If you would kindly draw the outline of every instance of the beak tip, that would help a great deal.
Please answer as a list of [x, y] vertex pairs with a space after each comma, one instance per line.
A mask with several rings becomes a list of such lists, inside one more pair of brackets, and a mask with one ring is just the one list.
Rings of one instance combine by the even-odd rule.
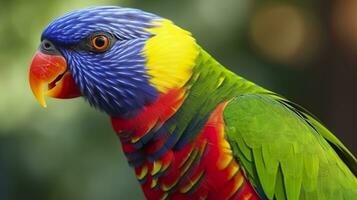
[[40, 82], [35, 82], [31, 81], [31, 78], [30, 80], [30, 86], [33, 93], [35, 97], [35, 98], [41, 106], [45, 108], [47, 107], [45, 99], [45, 97], [43, 89], [43, 84]]
[[47, 108], [47, 105], [44, 99], [44, 97], [40, 99], [38, 97], [37, 99], [38, 103], [42, 106], [40, 107]]
[[42, 97], [38, 99], [38, 101], [43, 108], [47, 108], [47, 106], [44, 96], [42, 96]]

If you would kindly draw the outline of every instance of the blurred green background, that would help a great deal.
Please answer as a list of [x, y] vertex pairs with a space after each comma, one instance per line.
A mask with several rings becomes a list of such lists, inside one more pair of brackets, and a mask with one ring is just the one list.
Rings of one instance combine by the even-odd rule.
[[317, 116], [356, 154], [356, 133], [355, 129], [357, 108], [357, 1], [325, 0], [191, 0], [170, 1], [158, 0], [102, 0], [98, 1], [84, 0], [75, 1], [63, 0], [46, 1], [42, 0], [0, 0], [0, 163], [0, 199], [24, 199], [51, 200], [74, 199], [78, 200], [117, 199], [144, 199], [139, 186], [123, 155], [118, 139], [112, 130], [107, 116], [92, 109], [81, 98], [67, 101], [48, 99], [48, 109], [42, 109], [32, 95], [27, 82], [28, 68], [32, 56], [38, 46], [41, 31], [53, 19], [71, 10], [96, 5], [117, 5], [143, 9], [173, 20], [179, 25], [191, 31], [201, 45], [222, 63], [242, 76], [281, 94], [305, 107]]

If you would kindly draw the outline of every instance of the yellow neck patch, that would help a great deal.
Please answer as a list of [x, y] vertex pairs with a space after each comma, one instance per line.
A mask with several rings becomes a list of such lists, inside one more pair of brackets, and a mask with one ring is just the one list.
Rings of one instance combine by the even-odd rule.
[[146, 44], [144, 50], [144, 54], [147, 59], [146, 66], [148, 70], [148, 74], [152, 77], [149, 80], [152, 85], [161, 93], [165, 93], [170, 90], [176, 88], [180, 88], [184, 86], [190, 78], [192, 74], [192, 70], [195, 64], [195, 61], [198, 54], [198, 47], [190, 32], [184, 30], [175, 25], [170, 20], [159, 20], [153, 22], [154, 27], [146, 30], [154, 35], [154, 36], [149, 39]]

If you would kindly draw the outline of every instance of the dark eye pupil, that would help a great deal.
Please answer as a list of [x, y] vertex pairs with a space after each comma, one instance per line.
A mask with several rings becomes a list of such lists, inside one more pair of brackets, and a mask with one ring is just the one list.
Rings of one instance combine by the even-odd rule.
[[44, 45], [45, 49], [49, 49], [51, 46], [51, 44], [47, 42], [45, 42]]
[[98, 47], [103, 47], [105, 44], [105, 38], [102, 36], [101, 36], [95, 39], [95, 45]]

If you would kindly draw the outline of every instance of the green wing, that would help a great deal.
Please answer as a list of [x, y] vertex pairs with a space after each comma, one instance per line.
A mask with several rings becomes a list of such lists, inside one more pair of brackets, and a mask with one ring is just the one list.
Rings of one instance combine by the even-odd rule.
[[[339, 156], [347, 160], [352, 170], [356, 165], [356, 160], [337, 138], [312, 117], [306, 113], [299, 110], [287, 101], [280, 97], [268, 94], [247, 94], [234, 98], [225, 108], [224, 115], [227, 137], [232, 147], [235, 156], [244, 169], [247, 177], [259, 192], [264, 194], [267, 199], [287, 199], [291, 200], [300, 199], [357, 199], [357, 179], [346, 164]], [[335, 150], [339, 151], [338, 155]]]

